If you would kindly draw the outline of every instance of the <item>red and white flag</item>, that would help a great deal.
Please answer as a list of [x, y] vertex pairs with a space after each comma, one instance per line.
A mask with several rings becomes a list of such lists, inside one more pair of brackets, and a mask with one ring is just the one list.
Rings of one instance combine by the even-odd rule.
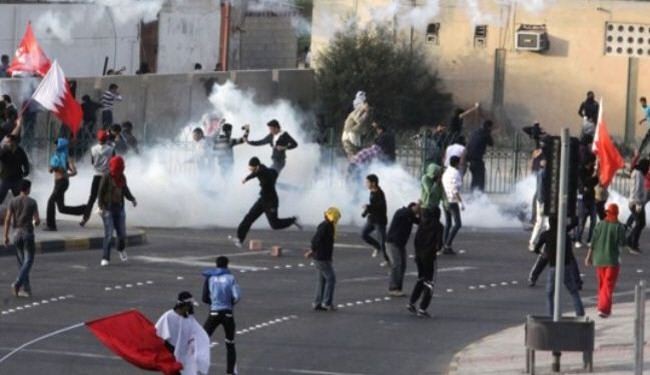
[[45, 108], [53, 112], [64, 125], [68, 126], [75, 136], [80, 128], [83, 115], [82, 109], [79, 103], [74, 99], [68, 83], [62, 70], [56, 59], [52, 64], [49, 70], [37, 88], [32, 97], [33, 100], [39, 103]]
[[599, 182], [604, 187], [608, 187], [618, 170], [624, 167], [625, 163], [624, 160], [613, 141], [607, 129], [606, 123], [603, 118], [603, 101], [601, 97], [599, 111], [598, 122], [592, 147], [592, 150], [598, 159]]
[[10, 75], [34, 75], [45, 76], [51, 66], [51, 62], [39, 45], [32, 31], [31, 23], [28, 23], [27, 28], [8, 70]]

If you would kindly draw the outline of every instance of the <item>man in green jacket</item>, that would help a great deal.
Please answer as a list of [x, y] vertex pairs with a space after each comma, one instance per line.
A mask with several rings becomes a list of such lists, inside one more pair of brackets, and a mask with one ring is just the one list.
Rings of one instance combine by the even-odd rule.
[[609, 317], [611, 313], [613, 293], [620, 269], [620, 247], [624, 246], [625, 242], [625, 231], [624, 227], [618, 220], [619, 209], [617, 205], [612, 203], [607, 207], [605, 219], [599, 222], [595, 228], [591, 246], [586, 257], [585, 262], [586, 266], [593, 265], [596, 267], [599, 288], [597, 309], [600, 317], [605, 318]]
[[424, 175], [421, 180], [421, 207], [424, 209], [432, 209], [441, 205], [439, 204], [447, 199], [442, 185], [441, 178], [443, 170], [437, 163], [431, 163], [427, 165]]

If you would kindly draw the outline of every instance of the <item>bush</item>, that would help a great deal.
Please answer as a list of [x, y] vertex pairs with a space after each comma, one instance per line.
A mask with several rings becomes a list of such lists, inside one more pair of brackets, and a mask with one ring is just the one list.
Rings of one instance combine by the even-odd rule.
[[373, 119], [386, 125], [396, 132], [416, 129], [424, 125], [432, 125], [448, 116], [451, 108], [451, 95], [441, 92], [439, 79], [436, 73], [431, 72], [421, 47], [416, 44], [412, 47], [402, 42], [395, 42], [393, 32], [386, 26], [370, 26], [363, 29], [353, 26], [345, 33], [338, 33], [324, 52], [318, 56], [318, 66], [316, 72], [318, 92], [323, 111], [329, 123], [341, 127], [347, 115], [352, 108], [352, 101], [357, 91], [365, 91], [370, 105]]

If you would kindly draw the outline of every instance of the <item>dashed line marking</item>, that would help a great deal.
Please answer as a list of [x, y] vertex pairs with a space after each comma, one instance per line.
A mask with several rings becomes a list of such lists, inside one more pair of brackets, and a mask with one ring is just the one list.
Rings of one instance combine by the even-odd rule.
[[[136, 287], [140, 287], [153, 284], [153, 281], [148, 281], [144, 282], [129, 283], [122, 285], [108, 286], [104, 287], [104, 292], [109, 292], [115, 290], [130, 289]], [[62, 297], [65, 299], [65, 296]]]
[[0, 315], [7, 315], [26, 310], [34, 308], [53, 302], [69, 300], [74, 298], [74, 295], [68, 294], [70, 295], [66, 295], [55, 297], [53, 297], [48, 300], [44, 299], [40, 301], [36, 301], [28, 303], [21, 306], [17, 306], [9, 309], [0, 311]]

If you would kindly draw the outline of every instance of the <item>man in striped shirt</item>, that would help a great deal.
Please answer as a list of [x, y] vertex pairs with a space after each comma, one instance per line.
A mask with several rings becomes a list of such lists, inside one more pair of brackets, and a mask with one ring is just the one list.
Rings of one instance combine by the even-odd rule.
[[108, 90], [104, 92], [101, 99], [102, 111], [102, 122], [104, 129], [106, 129], [113, 125], [113, 108], [115, 101], [122, 101], [122, 96], [118, 92], [118, 87], [115, 83], [111, 83]]

